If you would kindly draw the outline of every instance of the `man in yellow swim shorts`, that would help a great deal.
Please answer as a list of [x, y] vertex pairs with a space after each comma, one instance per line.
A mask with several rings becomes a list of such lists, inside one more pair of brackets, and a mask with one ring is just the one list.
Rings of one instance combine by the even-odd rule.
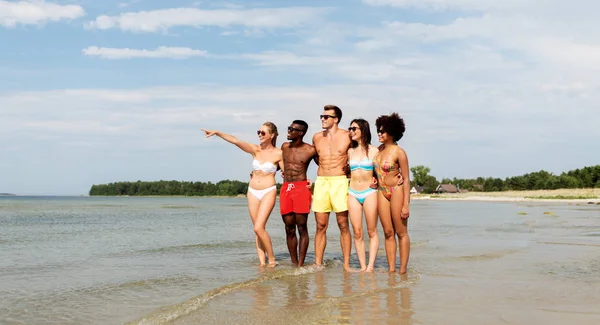
[[326, 105], [323, 113], [320, 117], [323, 131], [313, 135], [313, 143], [317, 152], [319, 165], [314, 186], [312, 209], [315, 213], [316, 224], [315, 245], [315, 265], [322, 265], [327, 238], [325, 233], [328, 227], [330, 211], [335, 212], [341, 235], [341, 245], [345, 270], [350, 271], [351, 236], [348, 219], [348, 206], [347, 202], [349, 181], [346, 175], [347, 152], [351, 143], [348, 131], [337, 128], [343, 113], [339, 107], [332, 105]]

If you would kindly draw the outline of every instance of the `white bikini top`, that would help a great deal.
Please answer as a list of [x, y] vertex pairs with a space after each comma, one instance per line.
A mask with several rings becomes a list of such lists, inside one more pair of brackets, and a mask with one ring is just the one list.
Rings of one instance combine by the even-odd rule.
[[257, 159], [253, 159], [252, 166], [253, 170], [259, 170], [266, 173], [275, 173], [277, 170], [277, 166], [270, 162], [266, 162], [261, 164]]

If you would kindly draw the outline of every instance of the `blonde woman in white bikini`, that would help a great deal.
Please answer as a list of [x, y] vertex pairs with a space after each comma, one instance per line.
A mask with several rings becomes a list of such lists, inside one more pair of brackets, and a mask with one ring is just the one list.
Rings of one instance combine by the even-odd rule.
[[276, 190], [275, 172], [279, 169], [283, 170], [282, 150], [276, 147], [276, 140], [278, 135], [277, 128], [272, 122], [265, 122], [257, 132], [259, 140], [259, 145], [248, 143], [240, 140], [234, 136], [219, 131], [203, 130], [207, 138], [215, 135], [236, 146], [253, 156], [252, 167], [253, 171], [249, 185], [247, 197], [249, 213], [253, 223], [256, 236], [256, 247], [259, 261], [261, 266], [266, 265], [266, 257], [268, 257], [268, 266], [272, 267], [277, 265], [273, 251], [271, 239], [265, 228], [266, 224], [275, 204], [277, 191]]

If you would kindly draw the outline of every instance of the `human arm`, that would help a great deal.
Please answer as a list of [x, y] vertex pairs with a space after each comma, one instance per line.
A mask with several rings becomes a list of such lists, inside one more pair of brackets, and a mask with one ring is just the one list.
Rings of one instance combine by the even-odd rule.
[[282, 147], [282, 157], [281, 155], [279, 162], [278, 160], [278, 165], [281, 172], [281, 177], [285, 179], [284, 173], [284, 169], [283, 152], [283, 144]]
[[240, 140], [236, 137], [219, 131], [215, 131], [202, 129], [202, 130], [207, 138], [215, 135], [221, 138], [226, 141], [235, 145], [244, 151], [254, 156], [256, 150], [254, 145]]
[[[375, 147], [371, 145], [369, 145], [368, 158], [375, 163], [375, 160], [378, 153], [378, 148]], [[373, 169], [372, 178], [372, 183], [370, 184], [370, 188], [374, 189], [378, 189], [379, 186], [377, 176], [375, 170], [376, 169]]]
[[279, 168], [281, 172], [281, 177], [285, 179], [284, 171], [284, 167], [283, 160], [280, 160], [278, 164], [279, 166]]
[[400, 149], [398, 153], [397, 157], [401, 171], [401, 175], [404, 182], [399, 186], [403, 186], [404, 201], [401, 212], [401, 218], [405, 219], [409, 217], [410, 213], [409, 207], [410, 201], [410, 186], [409, 169], [409, 165], [407, 156], [404, 150]]
[[319, 166], [319, 160], [318, 151], [316, 150], [316, 146], [315, 142], [317, 134], [315, 134], [312, 139], [313, 155], [313, 159], [316, 165]]
[[347, 162], [342, 168], [347, 178], [351, 178], [351, 172], [349, 164], [350, 157], [350, 153], [351, 149], [348, 149], [347, 151], [347, 155], [346, 160]]

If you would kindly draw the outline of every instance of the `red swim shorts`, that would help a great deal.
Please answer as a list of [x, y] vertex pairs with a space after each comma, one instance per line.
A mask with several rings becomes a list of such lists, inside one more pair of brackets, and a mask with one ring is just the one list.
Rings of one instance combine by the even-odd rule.
[[282, 215], [293, 213], [306, 214], [310, 213], [310, 210], [312, 195], [308, 186], [308, 180], [293, 182], [283, 182], [280, 192], [280, 211]]

